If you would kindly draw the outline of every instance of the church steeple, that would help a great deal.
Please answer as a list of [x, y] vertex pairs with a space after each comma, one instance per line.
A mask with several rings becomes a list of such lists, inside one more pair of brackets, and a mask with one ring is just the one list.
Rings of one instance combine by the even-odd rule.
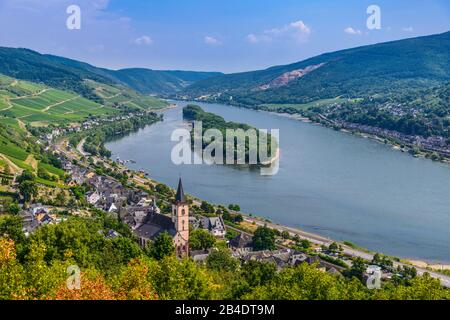
[[188, 255], [189, 251], [189, 206], [187, 202], [185, 197], [181, 179], [180, 177], [175, 198], [175, 201], [172, 206], [172, 221], [174, 225], [176, 231], [176, 235], [174, 238], [174, 242], [176, 250], [178, 256], [183, 256]]
[[175, 200], [176, 203], [184, 203], [186, 202], [181, 178], [180, 177], [177, 190]]

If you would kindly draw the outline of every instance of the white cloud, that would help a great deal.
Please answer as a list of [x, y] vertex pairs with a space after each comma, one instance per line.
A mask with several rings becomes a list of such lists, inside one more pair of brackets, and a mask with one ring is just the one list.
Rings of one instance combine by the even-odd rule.
[[344, 29], [344, 32], [348, 34], [355, 35], [360, 35], [363, 33], [360, 30], [352, 28], [353, 27], [348, 27]]
[[248, 36], [247, 34], [246, 40], [250, 43], [255, 44], [261, 42], [267, 42], [271, 41], [271, 37], [270, 37], [267, 35], [263, 34], [261, 35], [249, 34]]
[[403, 27], [402, 30], [402, 31], [407, 32], [414, 32], [414, 28], [411, 26], [407, 27]]
[[152, 38], [146, 35], [142, 36], [133, 40], [133, 43], [137, 45], [149, 45], [153, 43], [153, 42]]
[[311, 28], [305, 24], [302, 20], [298, 20], [300, 21], [295, 21], [281, 27], [274, 28], [266, 30], [260, 34], [256, 34], [250, 33], [246, 38], [248, 42], [252, 43], [267, 42], [272, 40], [276, 38], [280, 38], [284, 37], [293, 38], [298, 41], [302, 42], [307, 41], [308, 37], [311, 33]]
[[297, 30], [302, 33], [306, 34], [310, 34], [311, 32], [310, 26], [309, 28], [303, 21], [299, 20], [300, 21], [292, 22], [289, 26], [295, 30]]
[[214, 46], [223, 44], [217, 39], [213, 37], [209, 36], [205, 36], [204, 39], [204, 43], [210, 45]]

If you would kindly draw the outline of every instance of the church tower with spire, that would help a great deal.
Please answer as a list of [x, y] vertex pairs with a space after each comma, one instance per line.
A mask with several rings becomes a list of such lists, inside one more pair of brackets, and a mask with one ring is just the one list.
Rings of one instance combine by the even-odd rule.
[[187, 202], [185, 197], [181, 177], [179, 181], [174, 203], [173, 202], [172, 209], [172, 222], [174, 223], [176, 234], [174, 238], [174, 243], [176, 250], [177, 256], [187, 256], [189, 253], [189, 206]]

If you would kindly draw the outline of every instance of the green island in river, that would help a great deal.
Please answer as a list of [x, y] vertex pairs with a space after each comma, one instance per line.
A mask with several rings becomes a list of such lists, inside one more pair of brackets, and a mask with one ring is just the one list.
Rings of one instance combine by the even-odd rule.
[[[225, 121], [223, 117], [210, 112], [206, 112], [198, 105], [190, 104], [183, 108], [183, 118], [193, 124], [197, 123], [201, 123], [201, 130], [195, 130], [195, 124], [191, 130], [192, 145], [194, 146], [196, 140], [201, 140], [202, 144], [202, 150], [206, 151], [209, 146], [214, 145], [218, 147], [211, 151], [211, 157], [217, 157], [216, 150], [222, 148], [223, 150], [222, 156], [217, 158], [222, 159], [228, 158], [226, 164], [244, 164], [261, 166], [265, 166], [269, 165], [278, 158], [279, 152], [279, 147], [276, 137], [268, 133], [243, 123], [229, 122]], [[229, 154], [233, 155], [232, 161], [229, 161]], [[219, 130], [211, 134], [209, 130], [215, 130]], [[266, 150], [261, 149], [266, 146]]]

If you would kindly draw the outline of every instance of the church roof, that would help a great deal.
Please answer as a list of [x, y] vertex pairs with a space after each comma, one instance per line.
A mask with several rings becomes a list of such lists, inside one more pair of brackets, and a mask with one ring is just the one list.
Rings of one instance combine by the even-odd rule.
[[152, 239], [159, 235], [159, 234], [163, 232], [167, 232], [173, 237], [176, 233], [175, 227], [170, 217], [165, 216], [160, 214], [154, 214], [149, 217], [145, 224], [141, 225], [139, 228], [135, 229], [135, 233], [141, 238]]
[[185, 203], [186, 201], [182, 184], [182, 181], [180, 177], [177, 190], [175, 200], [178, 203]]

